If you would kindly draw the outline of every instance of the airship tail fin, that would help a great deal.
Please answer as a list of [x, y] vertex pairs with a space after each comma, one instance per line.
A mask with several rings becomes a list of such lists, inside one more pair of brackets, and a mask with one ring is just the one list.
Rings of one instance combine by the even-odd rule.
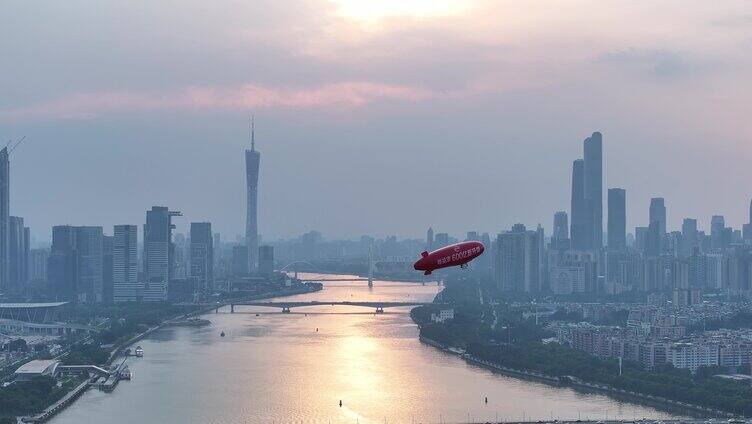
[[427, 251], [423, 251], [421, 254], [421, 257], [425, 257], [428, 256], [428, 252]]
[[426, 270], [424, 273], [424, 275], [431, 275], [431, 271], [430, 270]]

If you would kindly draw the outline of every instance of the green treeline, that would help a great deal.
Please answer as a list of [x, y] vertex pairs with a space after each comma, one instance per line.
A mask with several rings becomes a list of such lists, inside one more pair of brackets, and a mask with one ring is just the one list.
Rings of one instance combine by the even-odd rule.
[[6, 387], [0, 388], [0, 415], [7, 418], [0, 418], [0, 423], [6, 421], [16, 423], [15, 419], [9, 418], [7, 416], [26, 415], [41, 412], [45, 408], [60, 399], [77, 385], [81, 383], [81, 380], [73, 379], [66, 381], [59, 388], [54, 378], [43, 376], [39, 376], [27, 382], [16, 382]]
[[583, 352], [553, 343], [540, 342], [546, 335], [542, 328], [527, 320], [523, 320], [519, 312], [514, 312], [505, 306], [496, 306], [497, 325], [495, 331], [491, 329], [494, 308], [473, 304], [455, 306], [455, 319], [446, 323], [430, 323], [431, 307], [414, 308], [412, 317], [420, 326], [421, 336], [434, 340], [445, 345], [463, 348], [473, 356], [511, 368], [534, 371], [558, 377], [573, 376], [592, 383], [604, 384], [618, 389], [651, 395], [726, 411], [741, 415], [752, 415], [752, 387], [746, 384], [712, 377], [723, 371], [716, 369], [701, 369], [694, 376], [687, 370], [679, 370], [668, 365], [660, 369], [644, 370], [639, 364], [624, 362], [622, 376], [618, 376], [618, 360], [602, 360]]

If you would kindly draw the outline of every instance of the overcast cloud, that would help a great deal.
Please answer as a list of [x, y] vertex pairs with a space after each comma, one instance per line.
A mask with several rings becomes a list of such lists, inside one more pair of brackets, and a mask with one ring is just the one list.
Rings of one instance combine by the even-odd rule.
[[569, 210], [570, 163], [581, 155], [582, 140], [594, 131], [604, 132], [605, 186], [627, 189], [628, 227], [647, 224], [649, 197], [666, 196], [670, 228], [678, 228], [684, 216], [696, 217], [706, 230], [712, 214], [723, 214], [734, 227], [746, 222], [752, 187], [752, 124], [748, 114], [752, 98], [752, 5], [747, 1], [540, 1], [414, 2], [310, 1], [141, 1], [2, 2], [0, 17], [0, 138], [28, 138], [11, 156], [11, 214], [25, 217], [36, 239], [49, 239], [52, 224], [103, 225], [109, 233], [114, 223], [143, 224], [145, 210], [155, 203], [184, 211], [177, 225], [182, 231], [190, 221], [208, 220], [229, 239], [243, 232], [245, 208], [243, 149], [248, 145], [250, 113], [257, 115], [257, 147], [262, 153], [260, 183], [260, 231], [265, 238], [290, 237], [315, 228], [331, 239], [365, 234], [422, 237], [427, 226], [458, 235], [472, 229], [496, 233], [517, 222], [550, 228], [555, 210]]

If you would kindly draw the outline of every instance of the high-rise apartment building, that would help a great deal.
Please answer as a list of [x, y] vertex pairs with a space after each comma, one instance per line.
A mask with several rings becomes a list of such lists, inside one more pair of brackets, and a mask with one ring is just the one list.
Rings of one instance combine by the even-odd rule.
[[274, 267], [274, 250], [273, 246], [265, 245], [259, 246], [259, 267], [258, 271], [259, 275], [269, 278], [272, 276]]
[[181, 216], [181, 212], [171, 211], [166, 207], [154, 206], [146, 214], [146, 223], [144, 227], [144, 271], [145, 279], [151, 289], [157, 289], [165, 300], [167, 299], [168, 287], [174, 271], [174, 247], [172, 241], [172, 231], [174, 227], [171, 219], [176, 216]]
[[626, 190], [619, 188], [612, 188], [608, 190], [608, 248], [611, 250], [626, 250]]
[[211, 223], [207, 222], [192, 222], [190, 229], [190, 276], [197, 278], [199, 291], [206, 293], [213, 291], [214, 285], [214, 279], [213, 272], [214, 264], [213, 253], [214, 251], [211, 227]]
[[136, 289], [136, 285], [138, 282], [138, 266], [137, 225], [115, 225], [112, 243], [112, 267], [113, 289], [113, 299], [115, 303], [132, 299], [132, 294]]
[[685, 258], [692, 256], [695, 248], [699, 247], [698, 240], [697, 220], [695, 219], [686, 218], [683, 222], [682, 227], [681, 256]]
[[502, 291], [525, 292], [537, 292], [541, 290], [542, 278], [542, 229], [538, 231], [527, 231], [524, 225], [518, 224], [509, 231], [498, 235], [496, 240], [494, 273], [498, 288]]

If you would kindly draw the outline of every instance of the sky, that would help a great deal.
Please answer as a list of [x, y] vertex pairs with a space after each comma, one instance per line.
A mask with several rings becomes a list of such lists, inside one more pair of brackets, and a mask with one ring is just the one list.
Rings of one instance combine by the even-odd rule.
[[227, 240], [244, 231], [245, 205], [244, 150], [249, 144], [249, 119], [255, 115], [257, 149], [261, 151], [259, 230], [264, 240], [287, 238], [315, 229], [329, 239], [358, 237], [363, 234], [423, 237], [427, 228], [460, 236], [470, 229], [495, 234], [519, 222], [531, 226], [542, 223], [550, 233], [554, 211], [570, 209], [571, 162], [582, 156], [582, 140], [597, 130], [604, 135], [604, 186], [627, 189], [628, 229], [647, 224], [650, 197], [666, 197], [669, 229], [680, 228], [683, 217], [695, 217], [706, 230], [713, 214], [721, 214], [736, 228], [747, 222], [752, 188], [752, 4], [747, 0], [607, 0], [530, 1], [380, 0], [165, 1], [161, 0], [35, 2], [7, 0], [0, 7], [0, 140], [26, 139], [11, 155], [11, 214], [24, 217], [36, 240], [49, 240], [52, 224], [102, 225], [109, 234], [113, 224], [143, 224], [146, 210], [157, 204], [184, 212], [175, 222], [181, 232], [193, 221], [209, 221]]

